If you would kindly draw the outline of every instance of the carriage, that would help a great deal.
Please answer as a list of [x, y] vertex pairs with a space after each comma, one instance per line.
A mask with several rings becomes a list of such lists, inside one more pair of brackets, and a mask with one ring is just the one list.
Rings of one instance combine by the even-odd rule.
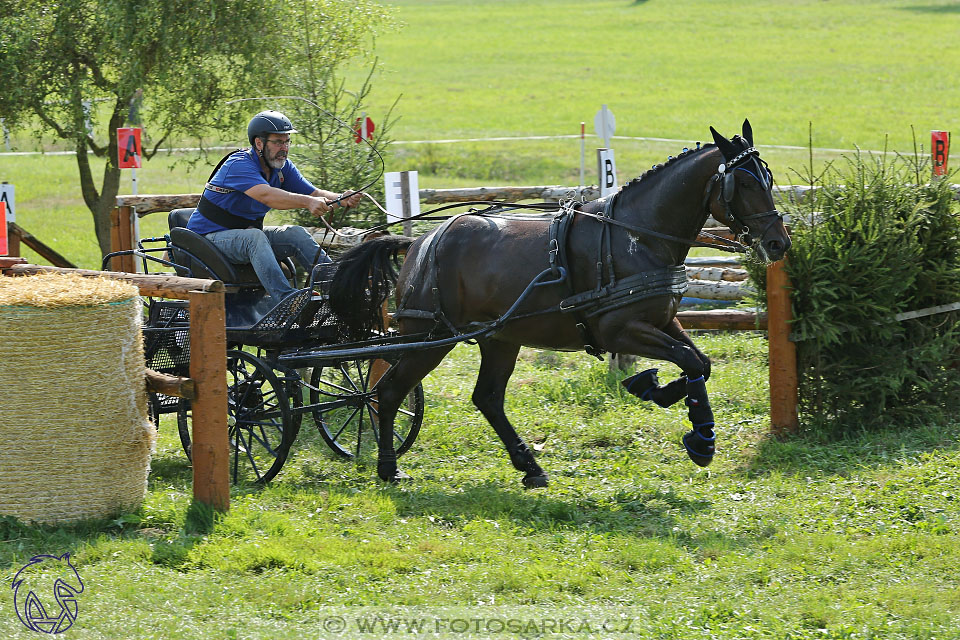
[[[686, 454], [699, 466], [709, 466], [715, 453], [714, 417], [706, 389], [711, 360], [695, 346], [675, 317], [686, 283], [683, 261], [692, 246], [712, 246], [697, 239], [709, 214], [728, 225], [738, 240], [722, 240], [726, 250], [745, 252], [751, 247], [767, 263], [781, 259], [790, 247], [789, 236], [773, 200], [773, 176], [753, 145], [752, 127], [744, 120], [742, 134], [728, 140], [711, 127], [715, 144], [689, 149], [646, 172], [613, 195], [594, 202], [541, 207], [540, 214], [519, 216], [502, 206], [458, 214], [418, 239], [390, 236], [362, 243], [330, 268], [321, 266], [309, 272], [301, 297], [288, 299], [262, 316], [254, 312], [266, 296], [251, 268], [229, 263], [206, 239], [184, 228], [192, 208], [169, 213], [169, 235], [141, 241], [135, 253], [144, 262], [171, 266], [179, 275], [222, 280], [226, 288], [228, 420], [233, 482], [267, 482], [281, 470], [306, 413], [312, 416], [325, 442], [340, 456], [357, 457], [365, 446], [377, 445], [377, 476], [391, 483], [407, 478], [396, 461], [417, 439], [423, 416], [422, 380], [458, 342], [477, 341], [482, 359], [472, 400], [498, 434], [526, 487], [545, 487], [549, 479], [503, 411], [505, 391], [521, 346], [630, 354], [675, 363], [682, 376], [661, 387], [654, 368], [624, 379], [627, 392], [665, 407], [684, 400], [692, 429], [681, 438]], [[189, 359], [189, 308], [186, 303], [149, 299], [144, 341], [148, 366], [163, 373], [185, 375]], [[154, 416], [175, 411], [183, 447], [190, 454], [190, 403], [156, 394], [149, 401]], [[398, 332], [385, 331], [381, 322], [388, 294], [396, 285]], [[391, 264], [400, 249], [408, 251], [399, 275]]]
[[[378, 442], [377, 405], [373, 386], [389, 365], [376, 348], [388, 335], [372, 335], [360, 344], [346, 345], [327, 307], [324, 293], [333, 270], [322, 264], [298, 284], [293, 262], [286, 258], [280, 266], [301, 292], [263, 314], [255, 312], [267, 295], [250, 265], [231, 264], [207, 239], [185, 228], [193, 208], [172, 210], [168, 215], [169, 232], [165, 236], [140, 239], [136, 251], [110, 254], [103, 262], [123, 253], [136, 255], [146, 272], [171, 269], [181, 276], [224, 281], [227, 348], [228, 427], [231, 450], [230, 476], [233, 483], [270, 481], [281, 469], [300, 430], [305, 415], [312, 417], [324, 442], [339, 456], [351, 459]], [[188, 377], [190, 356], [188, 301], [145, 298], [143, 331], [146, 366], [156, 372]], [[150, 391], [147, 410], [155, 424], [162, 414], [175, 414], [180, 440], [188, 458], [191, 454], [191, 401]], [[406, 452], [417, 437], [423, 417], [424, 399], [422, 385], [417, 385], [404, 404], [395, 434], [397, 451]]]
[[[233, 483], [267, 483], [280, 472], [301, 429], [304, 416], [311, 416], [324, 442], [337, 455], [350, 460], [379, 445], [377, 382], [401, 353], [475, 339], [496, 330], [510, 315], [467, 334], [398, 336], [384, 330], [371, 331], [365, 339], [349, 341], [329, 308], [327, 292], [337, 263], [319, 265], [299, 283], [292, 259], [281, 260], [281, 267], [299, 293], [260, 315], [257, 311], [268, 297], [250, 265], [230, 263], [209, 240], [185, 228], [193, 209], [175, 209], [168, 214], [168, 234], [139, 240], [136, 250], [111, 253], [104, 258], [104, 270], [112, 257], [132, 254], [141, 261], [145, 274], [160, 268], [172, 269], [178, 276], [220, 280], [224, 283], [227, 350], [227, 420], [231, 453], [230, 477]], [[162, 374], [188, 377], [190, 361], [189, 302], [146, 297], [143, 330], [146, 367]], [[408, 394], [394, 422], [393, 437], [397, 456], [406, 452], [418, 436], [424, 414], [424, 391], [420, 382]], [[155, 425], [163, 414], [174, 414], [184, 454], [191, 458], [191, 400], [149, 391], [148, 412]], [[549, 279], [539, 278], [529, 289], [549, 283]]]

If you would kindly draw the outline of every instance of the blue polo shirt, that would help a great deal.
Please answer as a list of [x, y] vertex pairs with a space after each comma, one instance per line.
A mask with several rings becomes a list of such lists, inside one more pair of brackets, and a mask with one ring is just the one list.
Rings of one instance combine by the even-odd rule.
[[[252, 147], [248, 150], [234, 152], [227, 159], [210, 181], [212, 185], [235, 190], [228, 193], [205, 189], [204, 196], [214, 204], [234, 215], [250, 219], [252, 223], [262, 219], [271, 208], [246, 195], [245, 191], [259, 184], [264, 184], [298, 194], [309, 194], [317, 189], [299, 172], [295, 165], [288, 159], [280, 170], [272, 170], [269, 182], [262, 172], [259, 159]], [[209, 220], [196, 210], [189, 220], [187, 228], [202, 235], [227, 228]]]

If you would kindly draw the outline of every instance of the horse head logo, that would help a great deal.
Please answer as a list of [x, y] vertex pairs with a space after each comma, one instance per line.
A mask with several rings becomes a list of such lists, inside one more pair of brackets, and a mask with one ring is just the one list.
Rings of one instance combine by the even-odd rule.
[[[78, 611], [77, 596], [83, 592], [84, 586], [76, 568], [70, 563], [69, 552], [60, 556], [42, 555], [34, 556], [29, 563], [20, 569], [13, 579], [14, 601], [18, 617], [27, 628], [33, 631], [50, 634], [60, 633], [71, 627], [77, 617]], [[51, 606], [51, 594], [57, 606]], [[46, 600], [49, 610], [45, 607], [41, 598]]]

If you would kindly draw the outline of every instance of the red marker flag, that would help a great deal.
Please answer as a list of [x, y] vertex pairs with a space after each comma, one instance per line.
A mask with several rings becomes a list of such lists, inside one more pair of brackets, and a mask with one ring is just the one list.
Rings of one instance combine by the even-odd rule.
[[141, 163], [142, 150], [141, 143], [141, 128], [117, 128], [118, 148], [118, 167], [122, 169], [125, 168], [141, 168]]
[[6, 217], [6, 202], [0, 201], [0, 255], [8, 255], [8, 237], [7, 233], [8, 227]]
[[[372, 134], [374, 130], [375, 126], [371, 118], [367, 117], [364, 118], [357, 118], [354, 124], [353, 130], [355, 134], [354, 139], [356, 143], [360, 143], [362, 138], [372, 139]], [[365, 123], [365, 129], [363, 126]]]
[[941, 131], [935, 130], [931, 132], [931, 145], [933, 172], [933, 176], [938, 177], [946, 175], [948, 162], [949, 152], [950, 133], [946, 131]]

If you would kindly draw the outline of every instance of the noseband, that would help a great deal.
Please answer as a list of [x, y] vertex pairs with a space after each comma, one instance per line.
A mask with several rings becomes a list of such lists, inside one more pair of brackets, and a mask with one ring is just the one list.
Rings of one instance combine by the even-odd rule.
[[[750, 174], [767, 191], [772, 190], [772, 175], [766, 162], [759, 158], [759, 152], [753, 147], [749, 147], [727, 163], [721, 163], [712, 179], [707, 184], [704, 205], [709, 214], [709, 200], [716, 183], [720, 184], [720, 201], [723, 206], [731, 228], [739, 241], [749, 246], [758, 241], [762, 241], [772, 226], [783, 219], [781, 213], [775, 209], [750, 215], [738, 215], [731, 206], [736, 189], [735, 171], [740, 170]], [[762, 226], [759, 236], [754, 236], [750, 225], [756, 220], [768, 219], [768, 222]]]

